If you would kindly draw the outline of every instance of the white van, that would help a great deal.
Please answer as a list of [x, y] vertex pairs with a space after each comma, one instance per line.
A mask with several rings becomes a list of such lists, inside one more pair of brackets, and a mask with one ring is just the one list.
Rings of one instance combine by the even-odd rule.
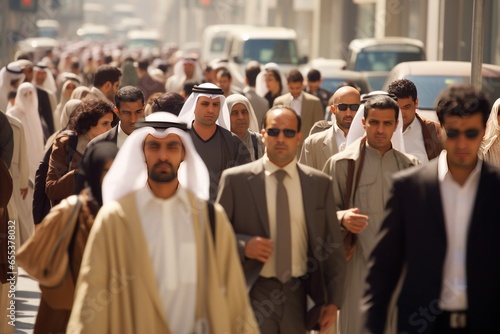
[[246, 31], [233, 31], [229, 33], [225, 53], [228, 60], [228, 67], [233, 76], [233, 84], [240, 87], [245, 86], [245, 67], [248, 62], [252, 60], [257, 61], [263, 65], [270, 62], [278, 64], [282, 72], [286, 74], [292, 69], [297, 68], [302, 64], [307, 63], [307, 56], [300, 57], [298, 49], [297, 36], [295, 30], [279, 27], [254, 27], [250, 30]]
[[214, 25], [208, 26], [204, 29], [202, 38], [201, 49], [201, 53], [200, 60], [202, 64], [207, 64], [216, 59], [222, 59], [225, 57], [225, 53], [226, 43], [228, 35], [231, 31], [248, 31], [256, 27], [249, 25], [224, 24], [222, 25]]

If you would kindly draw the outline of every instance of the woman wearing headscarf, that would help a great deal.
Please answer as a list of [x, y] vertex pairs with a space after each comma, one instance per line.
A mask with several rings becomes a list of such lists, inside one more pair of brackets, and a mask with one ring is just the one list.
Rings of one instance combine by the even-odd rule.
[[39, 163], [43, 156], [44, 152], [44, 140], [41, 120], [38, 111], [38, 101], [36, 89], [31, 83], [25, 82], [18, 87], [17, 93], [13, 107], [9, 108], [8, 114], [15, 117], [20, 120], [23, 126], [28, 149], [29, 165], [29, 177], [32, 184], [34, 182], [35, 174], [38, 167]]
[[78, 86], [72, 93], [70, 99], [77, 99], [82, 100], [90, 93], [90, 89], [88, 87], [84, 86]]
[[[117, 146], [110, 142], [100, 142], [92, 146], [81, 162], [79, 167], [78, 172], [84, 181], [85, 187], [80, 193], [81, 207], [76, 226], [74, 241], [72, 245], [69, 268], [72, 280], [76, 283], [86, 243], [95, 218], [102, 205], [102, 195], [101, 186], [103, 178], [109, 169], [118, 151]], [[67, 325], [71, 312], [71, 308], [63, 309], [53, 308], [50, 304], [50, 299], [46, 298], [47, 289], [41, 287], [42, 295], [34, 329], [34, 333], [65, 333]], [[52, 219], [66, 219], [70, 214], [72, 210], [67, 201], [63, 201], [57, 206], [51, 209]], [[58, 292], [51, 290], [51, 298], [57, 297]], [[61, 298], [67, 297], [61, 294]], [[68, 291], [61, 291], [62, 294]]]
[[127, 86], [132, 86], [136, 87], [138, 83], [138, 74], [136, 69], [134, 65], [134, 60], [129, 57], [124, 60], [124, 62], [122, 66], [122, 71], [123, 75], [122, 75], [120, 84], [120, 88]]
[[280, 89], [274, 93], [278, 96], [282, 95], [288, 92], [288, 86], [283, 84], [287, 82], [285, 74], [281, 72], [279, 66], [275, 63], [271, 62], [264, 65], [262, 71], [257, 75], [256, 82], [256, 91], [259, 96], [265, 97], [266, 93], [270, 90], [266, 78], [268, 78], [267, 74], [271, 71], [274, 71], [273, 76], [277, 82], [281, 82]]
[[56, 138], [52, 147], [46, 181], [46, 193], [53, 205], [57, 204], [63, 199], [73, 194], [75, 186], [75, 172], [79, 165], [84, 152], [89, 142], [98, 135], [110, 130], [114, 112], [111, 104], [103, 100], [91, 98], [83, 100], [73, 113], [77, 113], [71, 118], [66, 130], [61, 132]]
[[57, 121], [60, 120], [62, 111], [66, 103], [66, 102], [70, 100], [73, 92], [78, 86], [79, 88], [79, 84], [77, 81], [69, 79], [65, 81], [62, 87], [62, 89], [60, 101], [55, 110], [53, 115], [54, 123], [56, 130], [57, 131], [61, 130], [60, 123]]
[[226, 101], [230, 116], [231, 132], [237, 135], [247, 148], [250, 153], [251, 159], [253, 162], [263, 156], [264, 150], [264, 146], [261, 140], [261, 136], [259, 132], [259, 125], [253, 108], [249, 100], [244, 95], [238, 94], [232, 94], [227, 97], [225, 103]]
[[493, 106], [489, 117], [487, 121], [485, 135], [481, 146], [484, 156], [484, 160], [497, 167], [500, 167], [500, 138], [499, 140], [500, 132], [500, 98], [496, 100]]

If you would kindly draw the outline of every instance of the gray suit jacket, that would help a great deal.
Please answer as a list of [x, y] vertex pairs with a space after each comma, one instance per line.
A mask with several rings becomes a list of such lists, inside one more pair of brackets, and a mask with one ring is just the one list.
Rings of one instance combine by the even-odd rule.
[[[324, 111], [321, 104], [320, 99], [308, 93], [303, 92], [303, 97], [301, 113], [302, 122], [301, 129], [301, 133], [304, 140], [309, 134], [310, 130], [314, 124], [316, 122], [324, 119]], [[281, 104], [286, 106], [290, 106], [291, 97], [291, 93], [288, 93], [278, 97], [274, 100], [273, 106]]]
[[322, 171], [325, 164], [328, 159], [335, 154], [338, 153], [338, 145], [337, 145], [334, 133], [334, 128], [333, 126], [327, 130], [310, 135], [304, 142], [302, 148], [299, 162]]
[[248, 98], [254, 110], [260, 130], [262, 122], [264, 117], [269, 108], [269, 104], [267, 100], [257, 94], [254, 88], [247, 86], [243, 90], [244, 95]]
[[[345, 256], [340, 228], [333, 203], [333, 193], [331, 179], [326, 175], [310, 167], [298, 164], [298, 168], [302, 192], [304, 211], [308, 235], [308, 266], [309, 270], [306, 276], [306, 290], [317, 305], [330, 304], [341, 306], [345, 276]], [[237, 236], [238, 247], [247, 283], [251, 287], [259, 276], [263, 266], [262, 262], [244, 257], [244, 250], [248, 241], [253, 237], [258, 236], [269, 238], [270, 236], [265, 187], [265, 174], [262, 158], [251, 163], [229, 169], [224, 171], [221, 178], [217, 200], [224, 208]]]

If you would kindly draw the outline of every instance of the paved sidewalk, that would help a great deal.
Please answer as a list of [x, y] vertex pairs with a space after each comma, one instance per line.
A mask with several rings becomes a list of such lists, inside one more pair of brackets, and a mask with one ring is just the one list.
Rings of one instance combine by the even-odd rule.
[[33, 329], [40, 300], [40, 290], [37, 282], [30, 278], [22, 268], [18, 268], [19, 275], [18, 278], [16, 294], [16, 318], [15, 333], [23, 334], [28, 333], [33, 333]]

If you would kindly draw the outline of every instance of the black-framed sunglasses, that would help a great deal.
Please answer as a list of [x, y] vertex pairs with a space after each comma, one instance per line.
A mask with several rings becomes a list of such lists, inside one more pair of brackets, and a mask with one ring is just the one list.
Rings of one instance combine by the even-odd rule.
[[477, 138], [480, 132], [478, 129], [468, 129], [464, 131], [460, 131], [456, 129], [450, 128], [452, 129], [446, 129], [446, 133], [448, 138], [452, 139], [456, 139], [457, 138], [462, 134], [464, 134], [466, 138], [471, 140]]
[[269, 128], [267, 129], [266, 130], [267, 134], [272, 137], [276, 137], [281, 133], [279, 132], [283, 131], [285, 137], [289, 138], [293, 138], [296, 135], [297, 131], [292, 129], [283, 129], [283, 130], [276, 128]]
[[341, 111], [345, 111], [349, 108], [352, 111], [357, 111], [359, 109], [360, 105], [361, 104], [347, 104], [341, 103], [339, 104], [334, 104], [334, 106], [338, 108]]

